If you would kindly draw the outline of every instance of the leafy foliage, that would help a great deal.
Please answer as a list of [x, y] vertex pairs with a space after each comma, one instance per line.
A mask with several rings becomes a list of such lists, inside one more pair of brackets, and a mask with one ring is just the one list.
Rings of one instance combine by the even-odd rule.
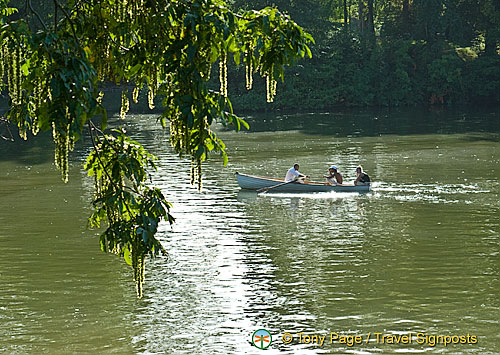
[[[314, 55], [313, 60], [301, 63], [287, 71], [287, 81], [277, 95], [277, 101], [270, 108], [288, 110], [308, 110], [329, 109], [340, 106], [385, 106], [478, 103], [499, 104], [498, 95], [500, 88], [497, 80], [500, 37], [500, 2], [490, 0], [383, 0], [371, 1], [365, 0], [347, 2], [347, 25], [343, 19], [343, 1], [310, 0], [306, 2], [286, 1], [276, 1], [279, 5], [286, 9], [316, 37], [316, 43], [310, 48]], [[269, 110], [269, 106], [261, 105], [257, 99], [263, 95], [261, 90], [247, 91], [229, 88], [236, 110]], [[368, 9], [373, 4], [375, 36], [370, 33], [370, 18]], [[230, 78], [241, 79], [241, 71], [236, 68], [229, 68]], [[251, 6], [255, 2], [235, 0], [235, 6]], [[325, 13], [329, 14], [327, 21], [330, 26], [324, 26]], [[266, 4], [268, 0], [259, 0], [259, 4]], [[317, 26], [311, 19], [320, 19]], [[308, 6], [308, 10], [296, 11], [301, 8]], [[314, 83], [313, 87], [303, 83]], [[304, 17], [310, 13], [309, 20]]]
[[[154, 161], [155, 157], [150, 154], [138, 143], [125, 136], [124, 132], [115, 130], [116, 136], [110, 135], [103, 135], [96, 144], [92, 136], [95, 148], [88, 157], [85, 166], [89, 175], [95, 177], [96, 195], [93, 203], [95, 210], [89, 219], [91, 227], [100, 227], [102, 222], [107, 222], [108, 226], [101, 236], [101, 249], [106, 252], [110, 252], [122, 255], [129, 264], [133, 266], [138, 296], [142, 296], [142, 284], [144, 280], [144, 263], [145, 255], [155, 256], [161, 253], [166, 254], [161, 244], [155, 237], [160, 222], [163, 218], [172, 224], [174, 219], [169, 212], [171, 205], [165, 198], [159, 189], [147, 186], [148, 174], [147, 168], [156, 169]], [[92, 133], [97, 129], [93, 126]]]
[[[1, 48], [0, 69], [10, 95], [10, 109], [6, 115], [8, 120], [18, 126], [20, 135], [26, 139], [30, 130], [34, 135], [40, 130], [52, 129], [55, 146], [55, 161], [64, 181], [68, 180], [68, 153], [87, 125], [92, 128], [94, 147], [85, 166], [96, 180], [95, 210], [90, 219], [91, 225], [98, 226], [104, 221], [108, 226], [101, 238], [101, 249], [123, 255], [133, 266], [138, 295], [141, 296], [144, 277], [144, 257], [164, 251], [155, 236], [161, 219], [173, 222], [168, 203], [160, 191], [146, 185], [147, 167], [154, 168], [153, 158], [136, 142], [131, 141], [121, 131], [111, 135], [105, 134], [107, 115], [101, 104], [100, 84], [106, 82], [133, 87], [132, 98], [136, 102], [141, 90], [147, 90], [150, 108], [161, 98], [163, 113], [159, 119], [162, 125], [170, 130], [170, 142], [178, 153], [190, 155], [193, 159], [192, 182], [196, 180], [201, 189], [201, 165], [211, 152], [219, 152], [227, 160], [224, 144], [209, 127], [216, 121], [238, 130], [249, 125], [234, 114], [228, 95], [227, 64], [229, 59], [246, 65], [247, 88], [251, 89], [254, 74], [258, 73], [267, 80], [267, 100], [271, 102], [276, 94], [277, 80], [284, 78], [284, 67], [303, 57], [312, 55], [308, 45], [313, 39], [285, 14], [274, 8], [233, 12], [223, 0], [175, 0], [166, 2], [145, 0], [111, 0], [67, 1], [64, 5], [54, 0], [54, 15], [49, 17], [40, 15], [29, 0], [24, 4], [28, 12], [12, 18], [15, 10], [8, 7], [8, 0], [0, 0], [1, 25], [0, 42]], [[210, 89], [209, 84], [212, 66], [219, 63], [219, 90]], [[127, 88], [123, 90], [121, 118], [128, 112], [130, 97]], [[100, 129], [91, 121], [97, 114], [102, 118]]]

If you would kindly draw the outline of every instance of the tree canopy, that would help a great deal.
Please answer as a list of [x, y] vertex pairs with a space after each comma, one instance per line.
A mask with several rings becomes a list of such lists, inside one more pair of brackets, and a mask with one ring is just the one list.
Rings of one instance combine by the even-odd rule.
[[[297, 23], [313, 34], [317, 42], [310, 47], [315, 57], [310, 61], [301, 63], [288, 71], [288, 78], [273, 105], [263, 105], [255, 98], [263, 96], [262, 90], [245, 91], [236, 89], [232, 92], [233, 104], [237, 110], [264, 110], [269, 109], [296, 110], [296, 102], [300, 100], [302, 110], [328, 110], [349, 106], [453, 105], [460, 104], [500, 104], [500, 2], [493, 0], [311, 0], [304, 1], [290, 0], [258, 0], [259, 4], [275, 3], [281, 9], [290, 13]], [[233, 0], [236, 8], [246, 8], [253, 5], [255, 1]], [[242, 78], [241, 70], [230, 67], [230, 77]], [[314, 82], [315, 86], [303, 85], [307, 82]]]
[[[270, 6], [261, 10], [233, 11], [223, 0], [125, 0], [53, 1], [51, 17], [41, 15], [29, 0], [19, 9], [9, 7], [9, 0], [0, 0], [1, 24], [0, 45], [0, 70], [2, 90], [8, 90], [10, 108], [3, 119], [18, 126], [20, 136], [25, 139], [41, 130], [52, 130], [55, 146], [55, 164], [60, 170], [64, 181], [68, 180], [68, 153], [87, 128], [91, 133], [93, 148], [84, 166], [95, 179], [94, 211], [90, 219], [91, 226], [107, 225], [100, 241], [102, 249], [121, 255], [133, 266], [138, 296], [142, 296], [145, 256], [165, 252], [155, 235], [161, 220], [175, 221], [169, 212], [170, 206], [161, 191], [147, 184], [150, 169], [155, 169], [154, 158], [137, 142], [132, 141], [122, 129], [106, 134], [107, 114], [102, 104], [101, 85], [107, 81], [123, 86], [121, 116], [127, 115], [130, 99], [137, 101], [140, 90], [147, 91], [149, 106], [153, 109], [156, 99], [161, 101], [160, 124], [170, 130], [170, 143], [179, 154], [187, 154], [193, 158], [192, 179], [201, 188], [201, 164], [211, 152], [219, 152], [227, 163], [224, 143], [213, 132], [211, 125], [217, 121], [238, 130], [247, 123], [234, 114], [228, 95], [227, 64], [229, 60], [246, 66], [246, 87], [251, 90], [254, 72], [266, 79], [267, 102], [273, 101], [278, 79], [284, 78], [284, 68], [298, 58], [312, 55], [308, 45], [313, 39], [287, 15]], [[209, 81], [213, 65], [217, 62], [219, 66], [219, 90], [210, 89]]]

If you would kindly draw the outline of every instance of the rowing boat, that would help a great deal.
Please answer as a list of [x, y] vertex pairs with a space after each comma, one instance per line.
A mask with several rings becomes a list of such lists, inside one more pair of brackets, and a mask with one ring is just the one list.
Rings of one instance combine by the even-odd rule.
[[[278, 192], [329, 192], [333, 191], [338, 192], [366, 192], [370, 191], [370, 185], [339, 184], [335, 185], [331, 185], [327, 183], [307, 181], [303, 182], [295, 182], [286, 184], [272, 189], [271, 191]], [[239, 186], [243, 189], [248, 190], [257, 190], [272, 187], [286, 182], [282, 179], [272, 178], [249, 175], [236, 172], [236, 175]]]

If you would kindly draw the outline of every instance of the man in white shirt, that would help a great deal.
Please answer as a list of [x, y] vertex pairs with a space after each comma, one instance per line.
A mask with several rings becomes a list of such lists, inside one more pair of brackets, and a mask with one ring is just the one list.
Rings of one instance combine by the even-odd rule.
[[[294, 164], [294, 166], [287, 171], [285, 179], [285, 182], [288, 182], [296, 180], [300, 178], [309, 178], [309, 176], [303, 174], [298, 171], [299, 169], [299, 164]], [[300, 181], [298, 182], [302, 182], [304, 181]]]

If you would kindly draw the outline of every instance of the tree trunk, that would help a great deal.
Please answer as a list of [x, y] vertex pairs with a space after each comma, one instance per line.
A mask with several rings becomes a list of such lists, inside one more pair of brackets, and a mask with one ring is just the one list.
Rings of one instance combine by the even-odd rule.
[[348, 17], [347, 4], [347, 0], [343, 0], [344, 19], [344, 28], [348, 29], [347, 28], [348, 24]]
[[351, 7], [352, 3], [351, 0], [348, 0], [348, 23], [351, 24], [352, 22], [351, 11]]
[[364, 17], [365, 9], [364, 0], [359, 0], [358, 3], [359, 24], [360, 32], [363, 33], [364, 33], [365, 27], [365, 15]]
[[374, 0], [368, 0], [367, 3], [367, 16], [368, 14], [367, 23], [367, 29], [370, 36], [374, 36], [375, 32], [374, 27], [374, 10], [373, 6]]
[[406, 33], [407, 32], [409, 31], [409, 0], [403, 0], [402, 19], [402, 23], [403, 29]]
[[495, 37], [491, 34], [491, 30], [486, 30], [485, 37], [485, 49], [484, 54], [487, 55], [496, 55], [497, 53], [497, 43]]

